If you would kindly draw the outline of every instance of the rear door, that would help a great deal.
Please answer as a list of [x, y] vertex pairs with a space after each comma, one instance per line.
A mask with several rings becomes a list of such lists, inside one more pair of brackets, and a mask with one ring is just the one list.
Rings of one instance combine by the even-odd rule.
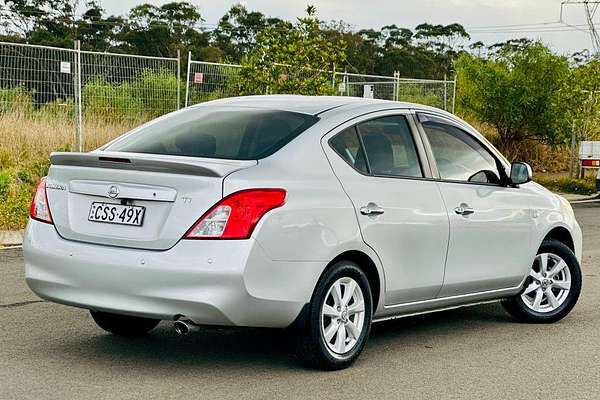
[[444, 297], [516, 287], [520, 284], [533, 260], [531, 237], [533, 222], [530, 206], [532, 202], [529, 194], [515, 187], [506, 186], [504, 168], [491, 149], [475, 136], [449, 119], [421, 113], [419, 117], [424, 134], [425, 144], [431, 152], [434, 162], [434, 172], [439, 178], [439, 186], [445, 203], [450, 225], [450, 239], [445, 271], [444, 284], [439, 296]]
[[372, 114], [344, 125], [337, 131], [324, 137], [322, 144], [335, 173], [353, 203], [364, 241], [377, 252], [382, 262], [385, 274], [385, 303], [389, 305], [434, 298], [441, 288], [448, 240], [448, 220], [437, 184], [429, 178], [430, 172], [424, 158], [422, 143], [414, 134], [414, 122], [410, 113], [399, 111]]

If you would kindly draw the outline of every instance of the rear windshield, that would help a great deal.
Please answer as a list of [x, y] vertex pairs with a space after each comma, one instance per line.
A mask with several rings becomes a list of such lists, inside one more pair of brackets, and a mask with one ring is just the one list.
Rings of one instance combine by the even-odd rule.
[[312, 115], [274, 110], [228, 108], [211, 108], [203, 107], [184, 110], [147, 124], [109, 145], [103, 150], [142, 153], [242, 160], [251, 160], [264, 158], [274, 153], [316, 122], [318, 118]]

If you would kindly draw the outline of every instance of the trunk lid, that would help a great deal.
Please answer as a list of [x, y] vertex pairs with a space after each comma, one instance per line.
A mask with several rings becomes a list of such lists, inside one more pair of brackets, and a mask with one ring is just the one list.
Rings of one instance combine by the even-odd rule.
[[[256, 160], [223, 160], [204, 158], [117, 152], [96, 151], [89, 153], [52, 153], [47, 185], [48, 200], [54, 223], [59, 234], [66, 239], [98, 244], [154, 250], [166, 250], [175, 245], [196, 220], [222, 197], [223, 179], [232, 172], [256, 165]], [[141, 226], [124, 225], [95, 222], [87, 219], [93, 202], [130, 205], [144, 207], [144, 218]]]

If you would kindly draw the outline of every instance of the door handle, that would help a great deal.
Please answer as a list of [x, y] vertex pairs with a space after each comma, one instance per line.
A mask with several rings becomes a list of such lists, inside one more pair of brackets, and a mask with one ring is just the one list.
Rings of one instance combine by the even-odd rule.
[[364, 206], [360, 207], [360, 213], [364, 215], [379, 215], [384, 213], [384, 209], [378, 206], [377, 204], [371, 202]]
[[461, 203], [460, 206], [459, 206], [454, 209], [455, 213], [461, 215], [465, 216], [473, 214], [475, 211], [474, 209], [468, 206], [469, 205], [465, 203]]

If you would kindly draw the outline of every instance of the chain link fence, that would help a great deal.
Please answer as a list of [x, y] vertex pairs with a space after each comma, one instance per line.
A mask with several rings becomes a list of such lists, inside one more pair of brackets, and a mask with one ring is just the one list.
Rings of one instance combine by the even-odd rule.
[[[82, 150], [87, 131], [95, 133], [88, 140], [98, 137], [92, 144], [113, 136], [141, 123], [179, 108], [215, 99], [239, 95], [241, 66], [236, 64], [212, 63], [192, 60], [188, 53], [187, 71], [181, 71], [180, 57], [167, 58], [96, 52], [80, 50], [78, 41], [73, 49], [0, 42], [0, 114], [49, 121], [59, 130], [73, 132], [74, 149]], [[343, 96], [368, 97], [425, 104], [453, 111], [455, 100], [455, 82], [446, 80], [402, 79], [397, 72], [392, 77], [341, 72], [328, 72], [333, 92]], [[282, 66], [281, 79], [292, 80], [310, 78], [310, 71]], [[97, 132], [112, 130], [105, 138]], [[267, 86], [260, 94], [267, 94], [271, 92]]]
[[191, 105], [220, 98], [237, 96], [239, 92], [238, 90], [241, 66], [236, 64], [227, 64], [195, 61], [191, 60], [191, 52], [188, 56], [188, 63], [185, 96], [185, 106]]
[[68, 49], [62, 49], [43, 46], [34, 46], [18, 44], [0, 43], [0, 111], [7, 112], [29, 113], [42, 108], [51, 108], [55, 112], [62, 109], [61, 114], [73, 116], [76, 79], [71, 68], [76, 62], [76, 51]]
[[[424, 104], [444, 109], [453, 112], [455, 101], [455, 81], [443, 80], [433, 80], [401, 78], [397, 72], [392, 76], [386, 76], [337, 72], [329, 72], [330, 79], [335, 93], [342, 96], [364, 97], [397, 101], [403, 101]], [[225, 97], [238, 96], [239, 90], [241, 65], [205, 62], [192, 60], [189, 54], [185, 101], [186, 106]], [[311, 72], [303, 70], [295, 71], [290, 68], [283, 68], [282, 79], [302, 79]], [[264, 92], [256, 94], [270, 94], [269, 88], [265, 87]]]
[[123, 130], [179, 108], [182, 103], [181, 99], [180, 64], [179, 58], [164, 58], [81, 51], [77, 42], [74, 49], [66, 49], [43, 46], [0, 42], [0, 113], [16, 118], [34, 120], [43, 119], [53, 125], [73, 130], [75, 149], [83, 150], [85, 126], [89, 124], [95, 127], [113, 124], [112, 129]]
[[178, 58], [164, 58], [81, 51], [81, 81], [83, 105], [83, 110], [85, 114], [102, 117], [147, 120], [180, 108], [180, 86], [179, 82], [180, 70]]

